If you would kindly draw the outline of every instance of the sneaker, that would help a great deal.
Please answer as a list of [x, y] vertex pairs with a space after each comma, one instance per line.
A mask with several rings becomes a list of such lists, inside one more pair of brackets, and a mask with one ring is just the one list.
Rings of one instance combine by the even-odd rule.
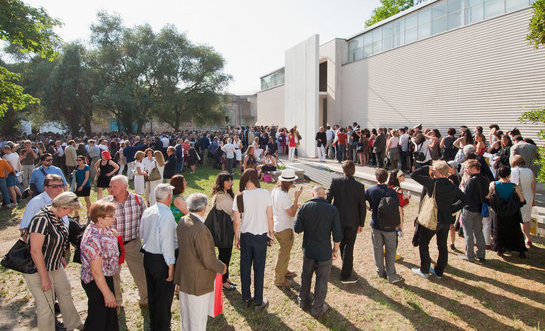
[[474, 262], [474, 260], [472, 257], [471, 259], [469, 258], [465, 255], [458, 255], [458, 258], [462, 260], [470, 262]]
[[265, 309], [269, 304], [268, 300], [264, 298], [263, 299], [262, 303], [258, 305], [256, 303], [254, 306], [254, 310], [259, 311], [261, 311]]
[[287, 278], [293, 278], [297, 276], [297, 273], [293, 271], [289, 271], [289, 269], [285, 276]]
[[440, 279], [443, 277], [438, 275], [437, 274], [434, 268], [430, 268], [430, 273], [438, 279]]
[[398, 261], [402, 259], [404, 257], [400, 256], [402, 255], [396, 254], [395, 261]]
[[301, 309], [306, 310], [310, 309], [311, 305], [309, 301], [304, 301], [299, 297], [297, 298], [298, 302], [298, 305]]
[[390, 277], [389, 282], [390, 284], [394, 284], [402, 281], [405, 279], [403, 277], [397, 274], [393, 275], [395, 276]]
[[344, 279], [341, 279], [341, 283], [345, 284], [349, 284], [356, 283], [359, 279], [359, 277], [354, 275], [352, 275], [348, 278], [343, 280]]
[[311, 315], [315, 318], [319, 318], [323, 316], [329, 309], [329, 305], [325, 303], [324, 303], [319, 311], [315, 313], [311, 313]]
[[456, 248], [454, 244], [451, 244], [450, 247], [451, 250], [456, 251]]
[[428, 274], [424, 274], [420, 269], [421, 268], [416, 267], [414, 268], [412, 268], [411, 271], [415, 274], [423, 278], [427, 279], [429, 276]]
[[387, 279], [387, 277], [386, 273], [378, 273], [377, 271], [377, 276], [384, 279]]
[[485, 259], [483, 256], [482, 258], [480, 257], [479, 256], [478, 261], [481, 263], [485, 263]]
[[67, 329], [65, 328], [63, 323], [56, 319], [55, 322], [55, 330], [58, 331], [66, 331]]

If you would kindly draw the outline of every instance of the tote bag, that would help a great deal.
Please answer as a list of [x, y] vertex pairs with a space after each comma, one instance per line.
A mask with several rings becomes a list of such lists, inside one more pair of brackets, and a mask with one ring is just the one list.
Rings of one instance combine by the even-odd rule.
[[434, 187], [433, 192], [431, 197], [427, 194], [424, 195], [418, 216], [417, 222], [422, 226], [430, 230], [435, 231], [437, 227], [437, 213], [436, 190], [436, 183], [434, 183]]

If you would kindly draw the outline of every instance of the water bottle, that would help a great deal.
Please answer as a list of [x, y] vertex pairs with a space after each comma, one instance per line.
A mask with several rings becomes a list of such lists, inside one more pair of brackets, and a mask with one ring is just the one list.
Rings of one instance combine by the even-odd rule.
[[403, 237], [403, 234], [401, 229], [397, 229], [396, 232], [398, 237], [401, 238]]

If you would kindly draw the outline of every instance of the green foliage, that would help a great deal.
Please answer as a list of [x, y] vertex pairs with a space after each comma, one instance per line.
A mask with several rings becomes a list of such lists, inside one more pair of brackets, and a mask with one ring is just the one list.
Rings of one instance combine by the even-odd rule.
[[[520, 122], [527, 123], [541, 124], [545, 125], [545, 109], [538, 109], [523, 113], [519, 119]], [[538, 175], [538, 182], [545, 183], [545, 146], [539, 146], [538, 149], [539, 158], [536, 162], [540, 168]], [[542, 125], [542, 128], [538, 134], [541, 139], [545, 139], [545, 130]]]
[[[36, 53], [43, 57], [50, 58], [54, 58], [57, 53], [55, 48], [59, 41], [58, 37], [53, 31], [54, 27], [60, 25], [60, 21], [52, 18], [47, 14], [43, 8], [34, 8], [29, 6], [18, 0], [0, 0], [0, 40], [7, 41], [10, 52], [29, 53]], [[0, 118], [10, 108], [20, 110], [31, 104], [40, 102], [39, 100], [23, 92], [23, 87], [18, 84], [20, 76], [9, 72], [5, 67], [0, 67]]]
[[373, 10], [370, 20], [369, 18], [365, 23], [365, 27], [371, 26], [383, 20], [400, 12], [409, 8], [414, 5], [414, 0], [381, 0], [381, 5]]
[[543, 47], [545, 44], [545, 0], [538, 0], [533, 4], [534, 12], [529, 24], [529, 33], [526, 38], [529, 42], [532, 45], [536, 48]]

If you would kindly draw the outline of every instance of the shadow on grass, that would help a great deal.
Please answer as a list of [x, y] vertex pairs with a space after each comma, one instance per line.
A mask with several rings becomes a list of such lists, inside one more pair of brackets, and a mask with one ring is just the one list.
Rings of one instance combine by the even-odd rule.
[[[281, 318], [268, 312], [266, 308], [264, 311], [254, 311], [253, 308], [248, 308], [242, 303], [241, 294], [238, 290], [236, 291], [225, 292], [225, 298], [229, 301], [231, 306], [237, 311], [237, 313], [244, 317], [252, 330], [292, 330], [289, 326], [284, 323]], [[214, 322], [214, 326], [221, 330], [229, 330], [229, 325], [220, 325], [221, 319]], [[224, 317], [223, 319], [226, 324], [227, 322]]]
[[[122, 306], [120, 315], [118, 317], [118, 322], [119, 330], [130, 330], [127, 324], [126, 310]], [[145, 308], [140, 306], [140, 310], [143, 320], [143, 326], [142, 330], [150, 330], [150, 325], [149, 312], [148, 308]]]
[[[6, 305], [4, 305], [5, 298], [0, 294], [0, 316], [2, 316], [2, 322], [0, 322], [0, 330], [20, 330], [22, 329], [19, 323], [23, 320], [28, 320], [29, 324], [28, 325], [33, 328], [37, 328], [37, 316], [35, 308], [31, 308], [29, 313], [27, 305], [28, 305], [29, 301], [25, 300], [12, 300], [9, 302], [5, 302]], [[31, 295], [30, 300], [31, 304], [35, 306], [35, 299]], [[25, 284], [20, 286], [26, 286]], [[23, 313], [21, 312], [26, 311]]]

